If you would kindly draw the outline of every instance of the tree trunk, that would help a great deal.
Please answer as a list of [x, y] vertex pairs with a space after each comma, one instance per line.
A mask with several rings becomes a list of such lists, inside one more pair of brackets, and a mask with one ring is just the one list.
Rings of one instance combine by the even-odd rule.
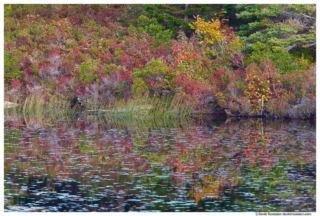
[[[184, 22], [188, 22], [188, 15], [185, 15], [184, 20]], [[185, 10], [187, 10], [189, 6], [189, 4], [185, 4]]]

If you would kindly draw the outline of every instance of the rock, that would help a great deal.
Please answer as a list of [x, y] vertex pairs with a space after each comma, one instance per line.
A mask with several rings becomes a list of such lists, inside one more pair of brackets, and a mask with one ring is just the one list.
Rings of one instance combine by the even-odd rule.
[[225, 108], [210, 108], [206, 109], [198, 110], [192, 111], [193, 116], [194, 115], [226, 115], [226, 113]]
[[316, 114], [316, 101], [312, 99], [308, 98], [302, 98], [298, 100], [299, 104], [295, 105], [287, 111], [289, 117], [293, 119], [304, 118], [315, 118]]
[[226, 114], [231, 117], [239, 117], [240, 115], [240, 113], [236, 113], [231, 111], [232, 110], [225, 109]]
[[9, 102], [10, 101], [5, 101], [4, 104], [5, 109], [6, 108], [11, 108], [16, 107], [20, 104]]
[[222, 107], [218, 104], [215, 96], [208, 96], [201, 99], [199, 104], [197, 105], [195, 110], [193, 111], [192, 112], [193, 115], [226, 115], [226, 109]]
[[205, 101], [205, 103], [209, 105], [212, 104], [216, 104], [217, 102], [215, 96], [210, 96], [212, 97], [208, 97]]
[[70, 107], [71, 109], [75, 109], [77, 111], [83, 111], [85, 109], [85, 105], [83, 103], [80, 98], [76, 97], [73, 97], [70, 102]]

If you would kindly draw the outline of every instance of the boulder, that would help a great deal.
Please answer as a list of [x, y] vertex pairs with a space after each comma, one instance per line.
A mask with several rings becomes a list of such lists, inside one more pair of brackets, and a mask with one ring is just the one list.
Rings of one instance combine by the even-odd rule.
[[71, 109], [75, 109], [77, 111], [82, 111], [86, 108], [84, 104], [81, 99], [77, 97], [73, 97], [70, 102], [70, 107]]
[[227, 109], [223, 108], [219, 107], [221, 108], [209, 108], [200, 110], [196, 110], [192, 111], [192, 114], [195, 115], [225, 115], [227, 114], [225, 110]]
[[193, 115], [226, 115], [226, 108], [221, 107], [217, 102], [215, 96], [208, 96], [210, 97], [206, 97], [200, 100], [200, 102], [197, 106], [195, 110], [193, 111], [192, 112]]
[[288, 111], [288, 115], [289, 117], [294, 119], [301, 118], [315, 118], [316, 114], [316, 101], [313, 99], [307, 98], [303, 98], [298, 100], [299, 104], [295, 105], [291, 108]]

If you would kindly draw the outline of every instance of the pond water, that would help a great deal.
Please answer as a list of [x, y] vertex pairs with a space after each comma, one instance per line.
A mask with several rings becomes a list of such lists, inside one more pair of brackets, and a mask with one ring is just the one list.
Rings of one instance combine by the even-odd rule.
[[103, 211], [117, 212], [126, 211], [209, 211], [217, 212], [272, 211], [316, 211], [316, 131], [315, 122], [303, 121], [289, 121], [253, 119], [196, 118], [190, 119], [111, 120], [96, 117], [52, 122], [47, 122], [6, 117], [4, 136], [4, 175], [5, 179], [4, 204], [5, 211], [66, 211], [70, 212]]

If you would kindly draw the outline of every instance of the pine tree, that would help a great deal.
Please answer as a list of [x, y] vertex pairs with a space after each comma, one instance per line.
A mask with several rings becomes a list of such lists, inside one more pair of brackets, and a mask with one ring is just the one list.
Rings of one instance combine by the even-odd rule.
[[316, 40], [316, 6], [311, 4], [307, 5], [297, 4], [284, 5], [266, 4], [257, 5], [237, 5], [236, 8], [238, 12], [236, 15], [240, 22], [245, 23], [241, 25], [238, 34], [244, 38], [249, 42], [249, 51], [255, 43], [260, 42], [271, 47], [279, 47], [291, 52], [297, 51], [302, 49], [306, 49], [315, 54]]

